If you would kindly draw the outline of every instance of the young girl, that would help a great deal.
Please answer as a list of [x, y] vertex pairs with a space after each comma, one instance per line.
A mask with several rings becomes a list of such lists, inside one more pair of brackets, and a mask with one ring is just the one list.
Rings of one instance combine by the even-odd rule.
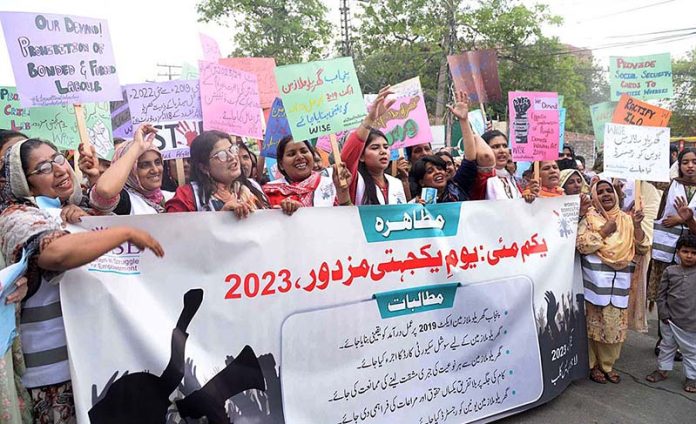
[[238, 147], [227, 134], [219, 131], [205, 131], [196, 137], [190, 145], [191, 182], [177, 189], [173, 198], [166, 203], [165, 207], [167, 212], [214, 211], [233, 211], [237, 217], [242, 218], [255, 210], [269, 208], [269, 202], [265, 195], [247, 179], [242, 171], [241, 166]]

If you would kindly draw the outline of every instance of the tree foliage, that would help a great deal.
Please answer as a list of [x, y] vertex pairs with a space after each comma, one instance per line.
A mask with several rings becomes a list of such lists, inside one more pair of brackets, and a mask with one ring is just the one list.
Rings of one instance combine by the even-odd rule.
[[331, 41], [332, 27], [326, 18], [327, 9], [321, 0], [203, 0], [197, 6], [200, 20], [206, 22], [212, 21], [228, 25], [232, 23], [237, 29], [234, 38], [237, 48], [231, 53], [235, 56], [274, 57], [279, 65], [326, 58], [328, 51], [327, 47]]
[[696, 136], [696, 47], [682, 59], [673, 61], [673, 69], [674, 97], [671, 103], [671, 108], [673, 112], [670, 122], [671, 132], [672, 136]]

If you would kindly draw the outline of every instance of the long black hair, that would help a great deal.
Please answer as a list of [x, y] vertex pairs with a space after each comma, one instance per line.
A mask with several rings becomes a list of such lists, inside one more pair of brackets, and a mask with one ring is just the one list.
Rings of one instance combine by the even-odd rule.
[[427, 168], [427, 164], [429, 163], [438, 168], [446, 172], [446, 165], [445, 161], [438, 156], [434, 155], [430, 155], [422, 158], [415, 162], [411, 170], [411, 174], [416, 183], [417, 187], [417, 192], [420, 192], [423, 188], [420, 182], [426, 174]]
[[499, 136], [503, 137], [506, 141], [507, 144], [508, 142], [508, 137], [502, 132], [498, 130], [491, 130], [484, 132], [485, 133], [481, 135], [481, 137], [487, 144], [490, 144], [490, 141], [494, 138]]
[[[379, 205], [380, 203], [377, 194], [377, 186], [375, 181], [371, 174], [368, 171], [364, 161], [359, 161], [357, 169], [359, 173], [362, 177], [364, 182], [364, 192], [363, 197], [361, 200], [363, 205]], [[385, 134], [375, 128], [371, 129], [363, 147], [361, 155], [363, 154], [371, 142], [380, 137], [386, 140]], [[386, 204], [388, 203], [388, 199], [384, 199]]]
[[251, 151], [241, 137], [238, 137], [236, 143], [236, 145], [241, 149], [245, 150], [249, 155], [252, 163], [251, 170], [251, 177], [247, 177], [253, 179], [256, 174], [258, 173], [253, 171], [257, 170], [258, 159], [255, 153]]
[[685, 148], [679, 153], [677, 161], [678, 161], [678, 175], [681, 179], [683, 177], [683, 173], [681, 169], [681, 162], [684, 156], [688, 153], [692, 153], [696, 155], [696, 148], [690, 147], [686, 147], [688, 148]]
[[[282, 167], [282, 161], [286, 148], [289, 143], [294, 141], [292, 135], [288, 135], [281, 139], [277, 146], [276, 154], [276, 158], [278, 166], [278, 169], [281, 173], [286, 179], [290, 180], [290, 179], [286, 172]], [[311, 144], [306, 140], [302, 141], [312, 154], [312, 159], [314, 162], [314, 155], [315, 151]]]
[[[190, 180], [198, 185], [198, 194], [202, 204], [207, 205], [216, 189], [214, 179], [204, 170], [209, 167], [211, 153], [216, 143], [221, 139], [230, 140], [231, 145], [237, 145], [231, 139], [229, 135], [223, 132], [214, 130], [203, 132], [194, 138], [190, 147]], [[269, 203], [265, 195], [252, 184], [246, 177], [241, 169], [241, 162], [240, 165], [240, 175], [236, 180], [249, 189], [254, 196], [268, 209]]]

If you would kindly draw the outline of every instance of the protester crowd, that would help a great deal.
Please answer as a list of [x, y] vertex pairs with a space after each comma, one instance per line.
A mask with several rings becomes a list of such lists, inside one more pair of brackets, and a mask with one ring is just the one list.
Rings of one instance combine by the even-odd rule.
[[[693, 207], [696, 201], [696, 149], [684, 149], [674, 159], [677, 175], [661, 194], [653, 184], [644, 181], [638, 189], [632, 181], [611, 180], [584, 167], [584, 160], [566, 145], [558, 161], [543, 161], [538, 164], [538, 180], [531, 170], [518, 177], [506, 134], [491, 129], [478, 137], [468, 123], [469, 104], [465, 95], [459, 92], [450, 110], [462, 128], [463, 156], [454, 156], [449, 148], [433, 153], [430, 143], [411, 147], [392, 167], [387, 136], [372, 126], [392, 105], [389, 86], [381, 90], [360, 126], [348, 135], [339, 162], [326, 168], [310, 142], [286, 137], [277, 146], [278, 168], [283, 178], [268, 182], [258, 157], [241, 141], [220, 131], [206, 131], [194, 138], [181, 180], [172, 161], [165, 161], [153, 142], [157, 129], [146, 123], [136, 129], [132, 140], [120, 141], [110, 162], [97, 158], [95, 149], [81, 144], [79, 163], [73, 164], [47, 140], [30, 139], [21, 133], [2, 129], [0, 136], [0, 157], [2, 168], [0, 184], [0, 269], [27, 257], [30, 266], [7, 301], [16, 302], [19, 335], [0, 362], [0, 422], [70, 423], [75, 420], [67, 350], [59, 300], [59, 287], [54, 280], [63, 271], [82, 266], [127, 241], [161, 256], [166, 252], [146, 231], [127, 227], [71, 234], [60, 224], [78, 222], [86, 215], [131, 215], [207, 211], [230, 211], [241, 220], [260, 209], [280, 209], [288, 216], [305, 207], [427, 203], [425, 193], [434, 190], [436, 202], [513, 199], [533, 203], [537, 197], [580, 196], [580, 220], [577, 232], [577, 250], [583, 273], [591, 379], [598, 383], [620, 383], [620, 376], [614, 369], [629, 328], [646, 330], [646, 307], [657, 305], [660, 322], [657, 369], [646, 378], [653, 383], [666, 378], [676, 358], [684, 357], [685, 391], [696, 393], [696, 241]], [[52, 198], [61, 209], [59, 220], [41, 205]], [[72, 165], [79, 167], [84, 179], [79, 181]], [[187, 183], [177, 187], [177, 179]]]

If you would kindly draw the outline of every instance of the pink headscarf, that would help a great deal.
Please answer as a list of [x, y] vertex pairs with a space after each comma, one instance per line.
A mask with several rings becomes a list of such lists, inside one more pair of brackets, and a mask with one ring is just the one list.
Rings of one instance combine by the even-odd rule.
[[[162, 191], [160, 188], [153, 190], [146, 190], [142, 185], [139, 179], [137, 171], [137, 161], [135, 162], [130, 172], [125, 186], [126, 190], [143, 198], [146, 202], [160, 213], [164, 212], [163, 202], [164, 198]], [[128, 150], [133, 146], [134, 142], [132, 141], [128, 141], [119, 145], [115, 151], [111, 162], [114, 163], [124, 156]], [[154, 151], [162, 158], [161, 154], [157, 148], [152, 147], [146, 151]]]

